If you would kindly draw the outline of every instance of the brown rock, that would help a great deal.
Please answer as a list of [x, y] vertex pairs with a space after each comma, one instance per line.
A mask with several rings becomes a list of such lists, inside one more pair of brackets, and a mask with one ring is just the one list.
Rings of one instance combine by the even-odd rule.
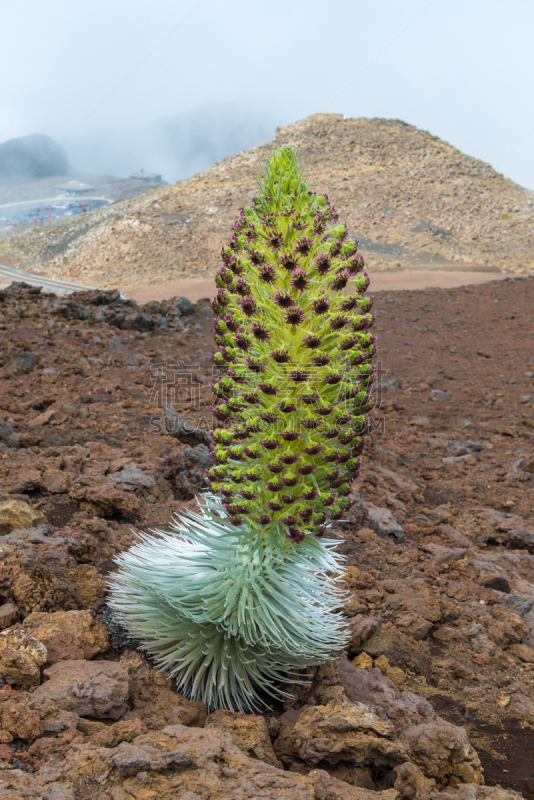
[[384, 655], [393, 666], [412, 669], [418, 673], [425, 673], [429, 671], [430, 663], [428, 658], [416, 641], [392, 626], [373, 635], [364, 645], [364, 650], [374, 658]]
[[[17, 770], [2, 771], [0, 779], [0, 796], [16, 800], [39, 798], [46, 800], [73, 800], [76, 795], [84, 798], [111, 797], [115, 800], [155, 800], [200, 800], [249, 800], [256, 797], [265, 800], [316, 800], [312, 780], [305, 776], [280, 770], [272, 766], [248, 757], [233, 744], [228, 733], [211, 728], [201, 730], [177, 725], [168, 727], [160, 732], [150, 732], [137, 737], [132, 743], [123, 742], [114, 748], [97, 747], [93, 743], [77, 744], [70, 751], [67, 759], [54, 761], [52, 765], [35, 774], [30, 774]], [[371, 794], [357, 796], [357, 800], [380, 800], [379, 796]], [[396, 800], [397, 794], [390, 791], [383, 800]], [[349, 800], [356, 800], [354, 793]]]
[[339, 665], [339, 673], [346, 697], [353, 703], [364, 703], [370, 705], [379, 710], [387, 708], [391, 702], [399, 696], [399, 692], [389, 678], [382, 674], [380, 670], [376, 668], [357, 669], [352, 666], [345, 655], [340, 658]]
[[25, 552], [19, 550], [12, 553], [3, 554], [0, 558], [0, 592], [3, 596], [16, 604], [23, 612], [29, 613], [38, 607], [40, 611], [80, 608], [81, 602], [75, 587], [70, 581], [66, 580], [61, 567], [60, 559], [49, 559], [46, 564], [43, 556], [31, 551]]
[[7, 534], [16, 529], [24, 529], [38, 526], [42, 524], [48, 524], [45, 516], [39, 511], [34, 509], [25, 502], [18, 500], [12, 500], [0, 504], [0, 535]]
[[515, 644], [509, 647], [510, 653], [518, 658], [524, 662], [530, 663], [534, 663], [534, 649], [524, 644]]
[[120, 661], [130, 669], [130, 702], [133, 710], [127, 715], [140, 718], [147, 726], [149, 730], [160, 730], [168, 725], [204, 726], [207, 716], [207, 708], [203, 702], [188, 700], [178, 693], [173, 682], [164, 674], [160, 673], [148, 664], [145, 658], [139, 653], [135, 651], [124, 651]]
[[407, 678], [406, 674], [398, 667], [394, 667], [390, 665], [388, 659], [383, 654], [374, 661], [374, 666], [380, 669], [382, 673], [392, 681], [395, 685], [399, 687], [406, 682]]
[[[20, 494], [34, 491], [40, 489], [40, 471], [26, 465], [15, 466], [10, 472], [6, 483], [6, 487], [9, 492], [15, 494]], [[31, 527], [31, 525], [18, 525], [15, 527]]]
[[124, 491], [114, 482], [102, 476], [82, 476], [76, 480], [69, 493], [72, 499], [81, 503], [82, 507], [100, 516], [109, 517], [119, 515], [130, 518], [138, 514], [140, 507], [140, 502], [134, 494]]
[[375, 633], [380, 631], [382, 624], [380, 618], [369, 616], [364, 616], [362, 613], [348, 619], [350, 634], [350, 640], [348, 644], [349, 651], [359, 650], [370, 637]]
[[212, 726], [229, 733], [234, 744], [249, 756], [282, 769], [282, 763], [276, 758], [269, 735], [269, 731], [266, 721], [262, 716], [254, 715], [246, 715], [223, 710], [219, 710], [207, 716], [206, 727]]
[[67, 492], [72, 484], [71, 478], [66, 472], [56, 469], [48, 469], [41, 475], [41, 487], [51, 494]]
[[408, 727], [400, 735], [401, 742], [409, 748], [412, 762], [421, 769], [426, 777], [435, 779], [439, 788], [451, 783], [466, 783], [483, 784], [483, 774], [478, 756], [469, 742], [464, 729], [450, 724], [438, 718], [434, 722]]
[[60, 611], [51, 613], [41, 612], [34, 612], [25, 618], [24, 623], [25, 630], [45, 645], [48, 653], [47, 663], [52, 664], [58, 661], [70, 659], [91, 659], [97, 654], [106, 652], [109, 648], [109, 636], [106, 626], [89, 611]]
[[87, 564], [82, 564], [77, 567], [65, 570], [65, 578], [75, 586], [76, 592], [83, 606], [91, 608], [95, 606], [104, 596], [105, 591], [103, 582], [95, 567]]
[[26, 705], [27, 693], [12, 690], [8, 684], [0, 692], [0, 742], [5, 743], [11, 741], [15, 738], [32, 741], [42, 734], [43, 730], [39, 714]]
[[349, 761], [354, 765], [379, 764], [391, 766], [409, 760], [408, 752], [402, 744], [391, 740], [395, 732], [393, 725], [389, 721], [381, 719], [367, 707], [361, 704], [354, 705], [333, 701], [324, 706], [316, 706], [308, 708], [299, 715], [292, 732], [295, 750], [301, 760], [309, 764], [315, 764], [324, 760], [334, 764], [340, 761]]
[[109, 726], [105, 726], [100, 730], [91, 736], [91, 742], [97, 746], [112, 748], [117, 747], [122, 741], [132, 742], [134, 739], [147, 731], [147, 727], [141, 719], [137, 718], [121, 720]]
[[356, 669], [368, 669], [373, 667], [373, 660], [367, 653], [363, 652], [350, 662]]
[[71, 727], [63, 729], [56, 737], [43, 737], [36, 740], [29, 748], [24, 763], [29, 763], [34, 769], [38, 769], [45, 761], [52, 760], [58, 760], [64, 757], [73, 745], [83, 743], [85, 740], [83, 733]]
[[8, 684], [22, 684], [35, 687], [40, 681], [40, 667], [47, 661], [47, 651], [44, 645], [21, 628], [4, 630], [0, 634], [0, 674]]
[[394, 768], [396, 776], [394, 787], [399, 793], [403, 800], [427, 800], [435, 789], [436, 785], [435, 780], [427, 778], [415, 764], [407, 762]]
[[16, 605], [11, 602], [7, 602], [0, 606], [0, 631], [13, 625], [13, 624], [20, 619], [20, 612]]
[[37, 702], [44, 698], [51, 700], [61, 709], [72, 711], [81, 716], [118, 719], [128, 710], [127, 702], [129, 691], [129, 673], [127, 665], [116, 662], [68, 660], [59, 662], [44, 670], [44, 676], [50, 679], [36, 689], [32, 696], [32, 702]]
[[309, 772], [308, 777], [312, 782], [315, 795], [315, 800], [397, 800], [399, 796], [398, 792], [394, 789], [379, 792], [366, 788], [357, 787], [337, 778], [324, 770], [315, 769]]

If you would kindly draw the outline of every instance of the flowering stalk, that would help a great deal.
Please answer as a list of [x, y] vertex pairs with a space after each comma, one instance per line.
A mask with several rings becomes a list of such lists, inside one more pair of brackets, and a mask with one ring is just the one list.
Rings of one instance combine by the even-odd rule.
[[204, 494], [197, 513], [186, 511], [167, 532], [141, 536], [138, 544], [117, 559], [120, 571], [111, 580], [111, 608], [119, 621], [161, 665], [176, 677], [179, 690], [188, 697], [204, 700], [210, 708], [256, 709], [264, 697], [280, 695], [279, 680], [298, 680], [298, 669], [332, 658], [332, 651], [343, 646], [346, 634], [339, 608], [344, 598], [338, 584], [342, 557], [334, 553], [335, 541], [323, 538], [332, 521], [340, 519], [349, 506], [350, 485], [359, 472], [373, 372], [370, 363], [375, 350], [371, 313], [372, 299], [364, 296], [369, 282], [355, 241], [349, 239], [346, 226], [334, 225], [338, 215], [326, 196], [311, 193], [299, 168], [297, 155], [290, 147], [280, 147], [268, 159], [253, 206], [244, 208], [222, 253], [224, 263], [217, 274], [218, 293], [214, 301], [217, 377], [213, 414], [223, 424], [213, 432], [214, 467], [209, 471], [211, 492]]

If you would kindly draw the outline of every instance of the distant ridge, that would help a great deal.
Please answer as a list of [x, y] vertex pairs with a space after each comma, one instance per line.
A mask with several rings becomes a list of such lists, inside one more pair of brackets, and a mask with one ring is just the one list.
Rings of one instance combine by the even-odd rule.
[[[357, 118], [345, 120], [337, 114], [317, 114], [277, 130], [274, 144], [288, 143], [300, 148], [302, 165], [311, 173], [311, 187], [330, 196], [353, 235], [360, 239], [360, 250], [372, 268], [492, 268], [517, 273], [534, 271], [534, 194], [498, 174], [490, 165], [464, 154], [432, 134], [398, 120]], [[219, 265], [219, 252], [239, 209], [255, 191], [255, 174], [271, 148], [271, 143], [238, 153], [173, 186], [159, 188], [131, 200], [46, 228], [14, 233], [0, 240], [0, 262], [36, 268], [64, 279], [130, 289], [179, 279], [212, 276]]]

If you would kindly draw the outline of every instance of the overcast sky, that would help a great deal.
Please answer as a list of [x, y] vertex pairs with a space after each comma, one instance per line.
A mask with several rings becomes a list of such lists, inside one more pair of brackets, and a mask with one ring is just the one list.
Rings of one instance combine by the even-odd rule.
[[[220, 157], [219, 151], [270, 140], [275, 127], [317, 112], [333, 112], [354, 116], [398, 118], [432, 132], [464, 151], [486, 161], [522, 185], [534, 189], [534, 86], [534, 3], [530, 0], [309, 0], [96, 0], [83, 3], [72, 0], [0, 0], [1, 39], [0, 141], [35, 132], [46, 133], [63, 144], [75, 165], [123, 173], [140, 167], [161, 169], [161, 135], [154, 135], [153, 155], [146, 150], [163, 117], [190, 121], [205, 120], [213, 140], [226, 142], [208, 151]], [[183, 176], [183, 169], [168, 163], [168, 180]], [[198, 162], [189, 154], [190, 173], [204, 164]], [[236, 119], [242, 134], [227, 131]]]

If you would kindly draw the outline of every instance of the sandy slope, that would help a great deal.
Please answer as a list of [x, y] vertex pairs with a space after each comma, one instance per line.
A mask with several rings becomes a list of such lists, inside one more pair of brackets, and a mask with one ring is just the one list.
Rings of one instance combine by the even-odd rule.
[[[328, 193], [357, 239], [368, 264], [373, 270], [396, 269], [496, 269], [509, 272], [530, 272], [534, 267], [533, 249], [534, 217], [534, 194], [497, 174], [489, 165], [462, 153], [433, 135], [397, 120], [359, 118], [344, 120], [337, 114], [318, 114], [278, 130], [275, 143], [286, 142], [300, 148], [303, 166], [310, 172], [312, 189]], [[136, 289], [183, 279], [211, 277], [218, 266], [218, 254], [238, 210], [255, 190], [255, 176], [272, 145], [268, 144], [232, 156], [180, 183], [56, 225], [8, 235], [0, 240], [0, 263], [41, 270], [47, 274], [96, 286], [118, 287], [130, 293]]]

